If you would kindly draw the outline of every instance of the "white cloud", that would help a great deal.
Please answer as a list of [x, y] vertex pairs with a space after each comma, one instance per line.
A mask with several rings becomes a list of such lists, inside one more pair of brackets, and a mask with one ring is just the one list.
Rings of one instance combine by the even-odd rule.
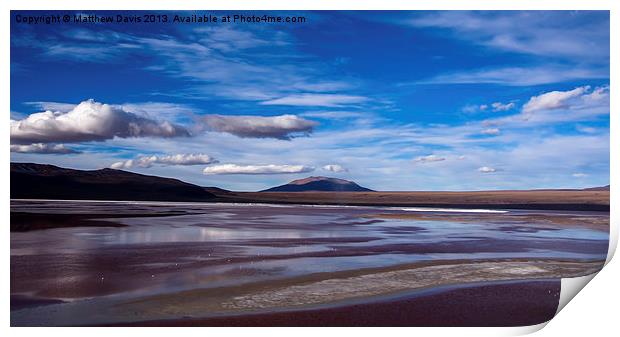
[[310, 94], [307, 93], [303, 94], [299, 94], [287, 96], [266, 101], [259, 103], [262, 105], [278, 105], [301, 106], [313, 106], [336, 107], [366, 102], [368, 98], [361, 96], [357, 96], [337, 94]]
[[414, 161], [420, 163], [428, 163], [433, 162], [444, 161], [446, 158], [438, 156], [433, 154], [434, 155], [420, 156], [415, 158]]
[[487, 110], [488, 106], [489, 105], [483, 104], [481, 105], [466, 105], [466, 106], [462, 108], [462, 111], [466, 113], [474, 113], [483, 111]]
[[250, 32], [239, 29], [233, 29], [229, 27], [221, 26], [212, 26], [210, 27], [203, 27], [195, 29], [194, 32], [199, 33], [201, 37], [200, 42], [209, 47], [224, 52], [236, 52], [245, 49], [249, 49], [263, 46], [274, 45], [284, 45], [287, 43], [283, 40], [277, 41], [267, 41], [256, 36]]
[[251, 175], [264, 174], [286, 174], [312, 172], [315, 168], [302, 165], [247, 165], [225, 164], [220, 165], [215, 165], [207, 167], [203, 170], [203, 173], [208, 175], [219, 174], [247, 174]]
[[598, 128], [585, 126], [581, 125], [576, 125], [575, 128], [578, 132], [589, 134], [593, 134], [603, 131], [599, 129]]
[[496, 172], [496, 169], [487, 166], [483, 166], [483, 167], [478, 168], [478, 171], [482, 173], [491, 173]]
[[161, 102], [142, 102], [140, 103], [125, 103], [117, 106], [120, 108], [128, 112], [150, 119], [163, 119], [176, 122], [184, 122], [191, 121], [195, 110], [188, 106], [180, 104]]
[[591, 94], [585, 95], [584, 96], [584, 100], [589, 101], [605, 101], [609, 99], [609, 85], [604, 86], [595, 88]]
[[122, 169], [129, 169], [133, 167], [133, 160], [125, 160], [127, 161], [122, 161], [116, 162], [111, 165], [110, 164], [110, 168], [119, 170]]
[[81, 142], [86, 141], [102, 141], [118, 137], [122, 138], [141, 137], [166, 137], [189, 136], [189, 132], [184, 128], [166, 121], [162, 122], [142, 117], [126, 111], [121, 108], [96, 102], [92, 99], [82, 102], [71, 110], [67, 112], [55, 111], [46, 111], [29, 115], [26, 119], [18, 120], [11, 120], [11, 141], [15, 143]]
[[366, 115], [360, 112], [344, 111], [313, 111], [311, 112], [306, 112], [301, 114], [302, 116], [307, 117], [325, 119], [338, 120], [340, 119], [357, 118], [361, 117]]
[[283, 115], [270, 117], [254, 116], [235, 116], [213, 115], [208, 115], [203, 118], [204, 122], [210, 130], [228, 133], [245, 138], [265, 138], [290, 139], [292, 134], [299, 133], [309, 134], [318, 123], [314, 121], [304, 119], [295, 115]]
[[345, 82], [333, 81], [327, 81], [329, 82], [305, 83], [300, 83], [293, 85], [296, 89], [299, 89], [304, 91], [317, 92], [327, 92], [344, 90], [349, 89], [353, 86], [349, 83]]
[[[524, 11], [519, 12], [475, 11], [441, 11], [413, 18], [405, 23], [417, 27], [433, 27], [451, 30], [456, 38], [468, 40], [481, 45], [496, 49], [520, 53], [567, 59], [606, 61], [609, 56], [609, 15], [602, 12], [586, 12]], [[583, 24], [584, 20], [591, 22], [587, 26]]]
[[509, 102], [511, 103], [504, 104], [500, 102], [496, 102], [491, 104], [492, 107], [494, 112], [503, 111], [507, 111], [512, 109], [515, 107], [515, 103], [513, 102]]
[[306, 93], [331, 92], [351, 89], [353, 86], [341, 78], [331, 78], [323, 66], [311, 61], [300, 65], [300, 57], [307, 59], [308, 55], [289, 45], [295, 40], [289, 33], [281, 29], [266, 27], [209, 27], [205, 26], [186, 31], [182, 37], [162, 34], [128, 34], [111, 31], [95, 31], [87, 29], [69, 29], [66, 34], [69, 38], [59, 43], [55, 40], [29, 39], [21, 43], [41, 51], [38, 55], [84, 62], [122, 62], [124, 57], [146, 55], [144, 69], [173, 77], [192, 80], [192, 86], [178, 90], [156, 93], [162, 95], [210, 99], [214, 97], [238, 100], [265, 101], [296, 93]]
[[340, 165], [336, 164], [330, 164], [322, 167], [323, 170], [333, 172], [335, 173], [348, 172], [348, 169], [345, 168]]
[[[571, 90], [563, 91], [552, 91], [543, 93], [537, 96], [533, 96], [521, 109], [521, 113], [488, 120], [481, 122], [485, 126], [493, 126], [502, 125], [503, 129], [520, 128], [524, 127], [529, 128], [536, 124], [545, 124], [550, 125], [554, 123], [599, 121], [603, 118], [608, 118], [610, 111], [610, 105], [609, 86], [598, 87], [591, 90], [589, 86], [582, 86]], [[573, 126], [579, 128], [578, 124]]]
[[[133, 114], [150, 119], [160, 120], [161, 119], [177, 122], [178, 121], [190, 121], [194, 115], [194, 109], [188, 106], [181, 104], [162, 102], [139, 102], [137, 103], [109, 104], [109, 105]], [[26, 102], [25, 104], [39, 108], [45, 111], [57, 111], [65, 113], [74, 109], [78, 105], [76, 104], [59, 102], [45, 101], [35, 101], [31, 102]]]
[[50, 154], [70, 154], [81, 153], [73, 149], [67, 147], [63, 144], [55, 144], [33, 143], [35, 144], [23, 145], [10, 145], [10, 151], [18, 153], [27, 153]]
[[565, 108], [569, 107], [568, 101], [573, 98], [578, 97], [589, 91], [590, 87], [588, 86], [582, 86], [569, 91], [553, 91], [542, 94], [538, 96], [533, 96], [523, 107], [523, 113], [530, 113], [542, 110], [547, 110]]
[[489, 105], [488, 104], [476, 105], [468, 105], [462, 108], [462, 111], [468, 113], [483, 112], [488, 110], [490, 106], [493, 112], [506, 111], [513, 109], [516, 106], [514, 102], [510, 102], [505, 104], [500, 102], [495, 102]]
[[68, 112], [75, 108], [77, 106], [76, 104], [59, 102], [41, 101], [36, 101], [34, 102], [26, 102], [25, 104], [36, 107], [42, 109], [46, 111], [53, 111]]
[[578, 172], [580, 173], [573, 173], [572, 176], [576, 178], [584, 178], [588, 176], [589, 175], [584, 173]]
[[152, 156], [149, 158], [156, 157], [154, 161], [156, 163], [170, 165], [191, 165], [210, 164], [215, 163], [218, 161], [208, 155], [204, 154], [174, 154], [176, 155], [158, 156]]
[[498, 128], [488, 128], [481, 131], [481, 134], [488, 135], [496, 135], [500, 134], [500, 129]]
[[571, 67], [547, 65], [543, 67], [511, 67], [488, 69], [483, 69], [463, 71], [439, 75], [426, 80], [400, 84], [404, 85], [431, 84], [473, 84], [482, 83], [497, 84], [509, 86], [528, 86], [563, 82], [568, 81], [598, 79], [604, 79], [609, 77], [609, 70], [600, 68], [589, 67], [589, 68], [577, 66]]
[[[191, 138], [158, 139], [118, 138], [105, 144], [120, 149], [132, 149], [124, 155], [134, 152], [147, 153], [156, 149], [163, 153], [177, 153], [178, 149], [191, 153], [202, 153], [209, 144], [209, 154], [225, 163], [290, 163], [318, 167], [337, 162], [349, 168], [365, 168], [350, 171], [349, 179], [376, 190], [472, 190], [495, 189], [562, 188], [607, 185], [609, 176], [609, 128], [603, 124], [596, 134], [553, 134], [538, 131], [546, 127], [511, 127], [504, 132], [506, 124], [502, 124], [502, 136], [490, 141], [483, 137], [470, 137], [481, 130], [479, 123], [469, 123], [465, 125], [449, 125], [430, 127], [411, 124], [371, 124], [341, 129], [318, 130], [312, 137], [295, 138], [288, 142], [272, 139], [239, 138], [226, 133], [206, 132]], [[154, 165], [149, 171], [156, 175], [175, 177], [203, 186], [215, 186], [236, 190], [255, 191], [282, 184], [282, 175], [264, 175], [259, 179], [254, 175], [204, 175], [194, 167]], [[26, 161], [39, 160], [46, 163], [85, 169], [108, 166], [121, 154], [102, 151], [72, 156], [70, 164], [60, 156], [38, 156], [22, 154], [11, 154], [15, 160]], [[413, 165], [413, 157], [423, 153], [446, 157], [444, 162]], [[498, 173], [484, 174], [476, 170], [485, 165], [496, 168]], [[574, 172], [586, 172], [590, 176], [579, 180], [570, 175]], [[463, 154], [467, 159], [456, 160]], [[501, 172], [501, 168], [511, 168]]]
[[114, 163], [109, 167], [116, 169], [124, 168], [127, 169], [134, 167], [138, 167], [147, 168], [151, 167], [155, 164], [170, 165], [205, 165], [219, 162], [218, 161], [206, 154], [176, 154], [172, 155], [159, 156], [155, 155], [149, 156], [140, 156], [134, 159]]

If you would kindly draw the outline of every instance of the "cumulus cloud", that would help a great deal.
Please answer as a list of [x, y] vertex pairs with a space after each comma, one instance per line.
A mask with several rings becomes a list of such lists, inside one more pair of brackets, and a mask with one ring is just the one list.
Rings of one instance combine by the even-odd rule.
[[345, 168], [340, 165], [336, 164], [330, 164], [322, 167], [323, 170], [332, 172], [337, 173], [344, 172], [348, 172], [348, 169]]
[[20, 144], [37, 143], [66, 142], [101, 141], [115, 138], [150, 137], [165, 137], [190, 136], [189, 132], [184, 128], [166, 121], [162, 122], [140, 116], [126, 111], [119, 107], [97, 102], [91, 99], [83, 102], [66, 112], [58, 111], [48, 111], [31, 114], [27, 118], [20, 120], [11, 120], [11, 142]]
[[495, 102], [491, 104], [492, 107], [494, 112], [503, 111], [507, 111], [512, 109], [515, 107], [515, 103], [514, 102], [510, 102], [505, 104], [500, 102]]
[[55, 144], [33, 143], [35, 144], [23, 145], [10, 145], [10, 152], [23, 153], [51, 154], [70, 154], [81, 153], [73, 149], [69, 148], [62, 144]]
[[314, 121], [309, 120], [293, 115], [283, 115], [270, 117], [256, 116], [235, 116], [213, 115], [208, 115], [203, 119], [207, 127], [213, 131], [229, 133], [244, 138], [265, 138], [290, 139], [293, 134], [297, 133], [310, 134], [318, 123]]
[[123, 161], [113, 163], [109, 168], [118, 169], [129, 169], [133, 167], [138, 167], [147, 168], [151, 167], [155, 164], [170, 165], [201, 165], [217, 163], [218, 161], [206, 154], [173, 154], [175, 155], [156, 156], [158, 155], [146, 156], [140, 156], [134, 159]]
[[362, 96], [358, 96], [337, 94], [309, 94], [301, 94], [291, 95], [261, 102], [262, 105], [277, 105], [300, 106], [313, 106], [336, 107], [353, 104], [362, 103], [368, 100], [368, 98]]
[[588, 86], [583, 86], [567, 91], [553, 91], [542, 94], [538, 96], [533, 96], [523, 107], [523, 112], [527, 114], [542, 110], [548, 110], [566, 108], [569, 106], [568, 102], [572, 99], [580, 96], [589, 91], [590, 87]]
[[428, 163], [433, 162], [444, 161], [446, 158], [435, 155], [428, 155], [426, 156], [420, 156], [415, 158], [414, 161], [414, 162], [421, 163]]
[[500, 129], [498, 128], [488, 128], [481, 131], [481, 133], [485, 135], [496, 135], [500, 134]]
[[486, 166], [484, 166], [479, 168], [478, 167], [478, 171], [482, 173], [492, 173], [498, 171], [494, 168], [493, 168]]
[[225, 164], [221, 165], [215, 165], [207, 167], [203, 170], [203, 173], [208, 175], [221, 174], [247, 174], [251, 175], [266, 174], [286, 174], [312, 172], [315, 168], [302, 165], [247, 165]]
[[111, 165], [110, 164], [110, 168], [118, 170], [121, 169], [128, 169], [132, 168], [134, 164], [133, 160], [125, 160], [127, 161], [122, 161], [116, 162]]

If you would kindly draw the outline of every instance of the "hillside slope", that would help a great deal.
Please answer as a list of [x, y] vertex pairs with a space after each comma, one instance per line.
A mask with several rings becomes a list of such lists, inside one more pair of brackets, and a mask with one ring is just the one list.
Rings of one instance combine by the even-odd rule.
[[79, 200], [120, 200], [153, 201], [206, 201], [215, 198], [214, 194], [207, 191], [204, 188], [175, 179], [144, 175], [113, 169], [104, 169], [88, 171], [62, 168], [55, 166], [30, 163], [11, 163], [10, 190], [10, 198], [15, 199], [56, 199]]

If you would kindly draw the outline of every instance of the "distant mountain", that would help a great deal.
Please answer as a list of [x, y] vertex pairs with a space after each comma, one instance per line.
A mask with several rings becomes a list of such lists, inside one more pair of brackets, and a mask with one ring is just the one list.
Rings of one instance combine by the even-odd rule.
[[371, 190], [360, 186], [354, 182], [341, 179], [317, 176], [319, 177], [312, 177], [291, 181], [290, 183], [265, 190], [260, 192], [293, 192], [316, 191], [350, 192], [354, 192], [373, 191]]
[[215, 198], [214, 194], [201, 187], [175, 179], [144, 175], [113, 169], [104, 169], [88, 171], [62, 168], [57, 166], [28, 163], [11, 163], [10, 190], [10, 197], [14, 199], [57, 199], [80, 200], [124, 200], [147, 201], [206, 201]]
[[610, 185], [606, 185], [607, 186], [596, 187], [582, 189], [585, 191], [610, 191]]

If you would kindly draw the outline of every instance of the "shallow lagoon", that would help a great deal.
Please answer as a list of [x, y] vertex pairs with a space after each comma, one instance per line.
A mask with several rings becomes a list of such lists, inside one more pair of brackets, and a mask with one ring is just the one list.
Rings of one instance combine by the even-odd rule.
[[[29, 313], [40, 315], [41, 308], [33, 307], [44, 299], [57, 299], [70, 302], [105, 301], [109, 299], [128, 299], [169, 294], [188, 290], [235, 286], [323, 273], [393, 266], [425, 261], [499, 259], [553, 259], [565, 261], [600, 261], [606, 258], [608, 239], [607, 227], [591, 225], [608, 221], [609, 213], [506, 210], [501, 212], [485, 210], [452, 210], [409, 208], [244, 204], [218, 204], [141, 202], [49, 201], [15, 201], [11, 203], [11, 212], [75, 214], [98, 214], [98, 219], [121, 224], [125, 227], [73, 227], [11, 233], [11, 295], [34, 299], [33, 305], [12, 313], [26, 321]], [[571, 226], [545, 220], [546, 216], [573, 219]], [[63, 304], [46, 305], [62, 311]]]

